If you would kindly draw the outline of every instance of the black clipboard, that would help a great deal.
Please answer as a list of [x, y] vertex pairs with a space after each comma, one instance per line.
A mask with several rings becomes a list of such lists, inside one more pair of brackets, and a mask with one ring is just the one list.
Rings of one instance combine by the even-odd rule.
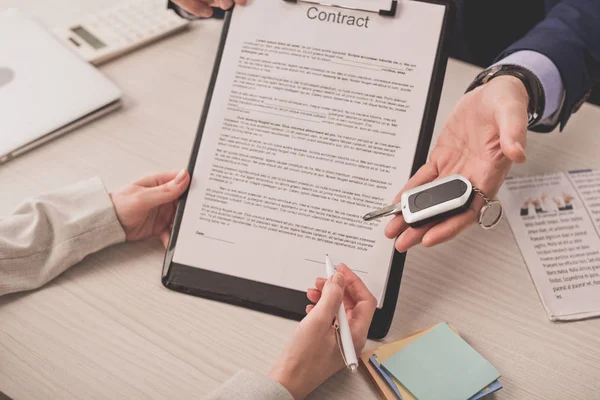
[[[305, 292], [281, 287], [172, 262], [187, 197], [187, 191], [179, 200], [168, 247], [165, 256], [162, 275], [162, 282], [165, 287], [177, 291], [239, 306], [295, 320], [301, 320], [305, 315], [305, 308], [308, 303]], [[453, 26], [456, 9], [455, 0], [410, 0], [434, 4], [445, 7], [445, 11], [434, 65], [411, 173], [412, 176], [426, 161], [435, 123], [450, 46], [450, 35]], [[385, 337], [390, 328], [398, 298], [406, 255], [396, 251], [393, 256], [382, 308], [376, 310], [369, 332], [369, 339], [380, 339]], [[217, 53], [199, 125], [188, 165], [188, 172], [193, 173], [218, 74], [231, 20], [231, 11], [225, 13], [224, 23]], [[397, 0], [392, 0], [390, 11], [396, 12]], [[387, 17], [380, 10], [381, 18]]]

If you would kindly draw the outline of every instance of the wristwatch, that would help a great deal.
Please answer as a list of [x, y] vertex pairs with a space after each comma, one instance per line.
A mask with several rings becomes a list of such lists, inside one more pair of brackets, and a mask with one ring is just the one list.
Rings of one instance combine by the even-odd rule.
[[492, 79], [499, 76], [506, 75], [513, 76], [519, 79], [524, 85], [529, 96], [528, 115], [528, 127], [532, 127], [540, 121], [544, 113], [545, 107], [545, 95], [543, 87], [536, 75], [529, 70], [521, 66], [512, 64], [505, 64], [503, 65], [496, 65], [488, 68], [479, 74], [470, 85], [466, 92], [472, 91], [477, 87], [482, 85], [488, 82]]

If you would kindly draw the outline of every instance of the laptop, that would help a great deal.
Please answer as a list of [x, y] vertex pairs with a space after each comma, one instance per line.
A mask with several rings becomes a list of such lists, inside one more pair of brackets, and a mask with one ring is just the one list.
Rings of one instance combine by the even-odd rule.
[[19, 11], [11, 9], [0, 13], [0, 55], [0, 164], [112, 111], [120, 106], [121, 91], [116, 86], [92, 66], [65, 47], [53, 36], [34, 20]]

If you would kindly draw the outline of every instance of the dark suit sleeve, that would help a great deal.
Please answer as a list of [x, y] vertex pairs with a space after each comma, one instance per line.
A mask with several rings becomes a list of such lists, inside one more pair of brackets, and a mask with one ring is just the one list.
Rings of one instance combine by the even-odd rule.
[[[176, 14], [185, 19], [191, 20], [202, 19], [206, 18], [196, 16], [186, 11], [176, 4], [169, 0], [168, 0], [167, 5], [167, 9], [173, 10]], [[210, 18], [223, 19], [224, 15], [224, 11], [217, 7], [213, 7], [213, 14]]]
[[560, 114], [559, 121], [562, 129], [573, 112], [577, 111], [589, 96], [593, 85], [600, 82], [600, 0], [563, 0], [552, 8], [545, 19], [537, 25], [522, 38], [513, 44], [499, 56], [498, 60], [514, 52], [522, 50], [532, 50], [546, 55], [557, 67], [561, 75], [566, 94], [564, 104]]

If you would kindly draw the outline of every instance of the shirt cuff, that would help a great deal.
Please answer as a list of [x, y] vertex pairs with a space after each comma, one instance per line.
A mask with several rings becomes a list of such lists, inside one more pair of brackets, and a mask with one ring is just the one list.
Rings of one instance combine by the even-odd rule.
[[111, 198], [101, 178], [95, 177], [75, 183], [57, 191], [40, 195], [37, 201], [45, 204], [46, 211], [45, 216], [49, 221], [50, 225], [56, 227], [61, 227], [60, 231], [53, 234], [57, 246], [69, 246], [74, 243], [77, 250], [72, 252], [68, 256], [76, 255], [79, 259], [115, 244], [126, 241], [126, 234], [119, 220]]
[[558, 68], [549, 58], [542, 54], [531, 50], [522, 50], [511, 54], [500, 60], [495, 65], [501, 65], [508, 64], [517, 65], [527, 69], [536, 75], [540, 82], [544, 90], [545, 98], [545, 108], [540, 123], [543, 123], [556, 113], [559, 109], [561, 105], [564, 91], [564, 86]]
[[[109, 246], [126, 241], [126, 234], [119, 220], [112, 200], [101, 178], [95, 177], [80, 183], [80, 190], [84, 191], [89, 187], [90, 195], [90, 206], [92, 206], [93, 198], [96, 198], [97, 212], [96, 221], [94, 225], [104, 224], [103, 234], [98, 236], [98, 247], [97, 251]], [[76, 188], [77, 184], [71, 187]]]

